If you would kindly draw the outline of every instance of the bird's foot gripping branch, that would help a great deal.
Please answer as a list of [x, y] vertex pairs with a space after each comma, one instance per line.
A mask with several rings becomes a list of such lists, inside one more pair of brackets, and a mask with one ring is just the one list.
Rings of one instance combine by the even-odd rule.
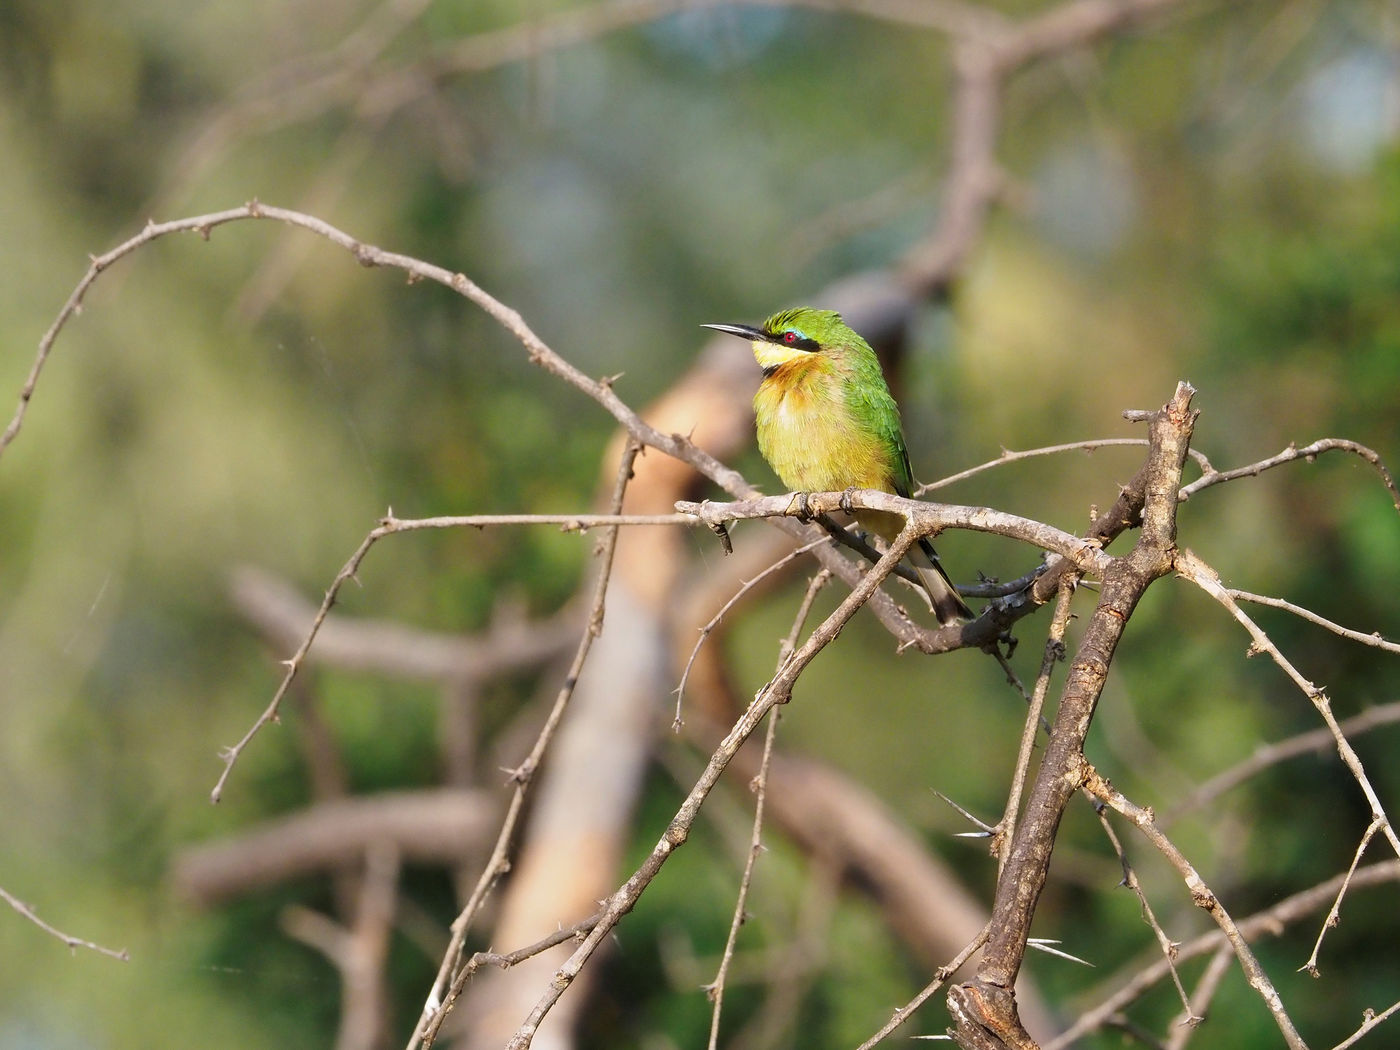
[[[877, 490], [849, 489], [808, 493], [804, 509], [792, 495], [778, 495], [731, 502], [677, 502], [676, 511], [693, 515], [711, 529], [726, 528], [733, 522], [757, 518], [777, 519], [810, 517], [840, 543], [857, 551], [872, 564], [879, 553], [841, 528], [830, 515], [852, 509], [884, 514], [904, 520], [915, 541], [955, 528], [1012, 538], [1050, 555], [1047, 563], [1024, 574], [1016, 587], [967, 587], [963, 593], [996, 595], [969, 623], [951, 622], [936, 629], [926, 628], [905, 615], [887, 596], [877, 590], [868, 605], [901, 646], [932, 654], [959, 648], [981, 648], [995, 643], [1019, 620], [1052, 599], [1064, 572], [1101, 577], [1111, 560], [1102, 549], [1107, 537], [1116, 534], [1101, 531], [1110, 516], [1101, 516], [1088, 536], [1078, 536], [1034, 520], [984, 507], [930, 503]], [[851, 586], [861, 576], [864, 566], [827, 550], [822, 564]], [[920, 578], [902, 566], [895, 572], [917, 584]]]

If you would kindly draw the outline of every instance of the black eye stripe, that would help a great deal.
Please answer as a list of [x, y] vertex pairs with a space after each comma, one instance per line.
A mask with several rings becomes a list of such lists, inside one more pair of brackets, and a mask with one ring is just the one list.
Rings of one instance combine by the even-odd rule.
[[810, 338], [795, 330], [789, 329], [770, 336], [770, 340], [784, 346], [809, 352], [816, 352], [820, 350], [820, 346], [816, 340]]

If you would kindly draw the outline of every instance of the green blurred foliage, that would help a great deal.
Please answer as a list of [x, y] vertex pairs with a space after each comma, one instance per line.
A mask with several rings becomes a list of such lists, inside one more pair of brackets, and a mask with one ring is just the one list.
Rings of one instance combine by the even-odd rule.
[[[579, 509], [591, 505], [611, 422], [579, 395], [534, 369], [510, 338], [454, 294], [362, 269], [337, 248], [268, 224], [245, 224], [151, 244], [104, 276], [61, 338], [22, 434], [0, 463], [0, 883], [64, 929], [133, 951], [128, 965], [67, 951], [15, 916], [0, 918], [0, 1045], [141, 1047], [197, 1037], [201, 1046], [331, 1045], [340, 987], [329, 965], [277, 929], [284, 904], [330, 907], [325, 885], [298, 885], [207, 914], [171, 901], [164, 875], [173, 852], [309, 800], [293, 715], [246, 754], [219, 809], [205, 803], [221, 747], [240, 737], [274, 688], [278, 668], [227, 599], [227, 570], [254, 561], [318, 594], [379, 515]], [[437, 85], [377, 120], [351, 88], [209, 141], [200, 137], [281, 70], [336, 47], [376, 6], [369, 3], [182, 5], [136, 0], [11, 0], [0, 8], [1, 390], [19, 391], [35, 345], [85, 265], [145, 222], [261, 199], [314, 212], [365, 239], [461, 270], [523, 313], [550, 345], [640, 407], [687, 368], [701, 321], [761, 316], [842, 274], [890, 263], [934, 225], [947, 150], [948, 58], [936, 35], [850, 16], [785, 8], [703, 8]], [[948, 303], [929, 305], [899, 379], [915, 472], [926, 480], [1029, 445], [1138, 434], [1118, 413], [1162, 403], [1179, 377], [1199, 387], [1197, 446], [1223, 469], [1323, 436], [1351, 437], [1400, 462], [1400, 151], [1394, 138], [1395, 20], [1381, 1], [1207, 7], [1027, 72], [1010, 85], [1001, 156], [1017, 187]], [[979, 653], [921, 663], [861, 619], [819, 660], [784, 719], [783, 746], [825, 757], [874, 789], [987, 895], [994, 869], [934, 789], [989, 818], [1001, 809], [1021, 708]], [[1090, 742], [1090, 758], [1133, 798], [1162, 807], [1264, 743], [1316, 726], [1317, 716], [1216, 608], [1178, 582], [1163, 581], [1135, 615]], [[1199, 495], [1183, 509], [1181, 538], [1239, 587], [1288, 597], [1358, 629], [1397, 635], [1400, 535], [1394, 510], [1369, 467], [1336, 453]], [[716, 799], [711, 849], [683, 849], [622, 929], [586, 1031], [588, 1045], [697, 1046], [709, 1022], [700, 984], [724, 942], [749, 801], [741, 785]], [[1241, 916], [1344, 868], [1368, 819], [1354, 785], [1331, 757], [1280, 765], [1172, 831]], [[544, 529], [397, 537], [375, 550], [343, 608], [447, 631], [481, 627], [503, 594], [544, 614], [575, 593], [592, 541]], [[1088, 806], [1072, 807], [1037, 927], [1098, 969], [1033, 955], [1028, 971], [1067, 1012], [1118, 966], [1155, 952]], [[1259, 949], [1305, 1033], [1332, 1042], [1394, 995], [1393, 894], [1355, 894], [1326, 945], [1323, 986], [1300, 974], [1316, 924]], [[842, 894], [829, 914], [829, 964], [808, 989], [786, 1045], [852, 1046], [926, 980], [858, 895]], [[436, 783], [437, 697], [417, 686], [323, 673], [313, 681], [360, 791]], [[1014, 463], [939, 493], [1079, 529], [1137, 466], [1131, 449]], [[1394, 662], [1278, 613], [1258, 617], [1346, 715], [1396, 697]], [[780, 839], [761, 863], [742, 951], [749, 965], [791, 942], [816, 877]], [[404, 65], [460, 37], [570, 6], [433, 3], [383, 58]], [[745, 689], [764, 681], [799, 594], [797, 584], [751, 610], [725, 644]], [[1204, 1046], [1274, 1047], [1278, 1034], [1237, 973], [1217, 1000]], [[1181, 941], [1207, 928], [1170, 870], [1122, 831], [1164, 926]], [[1020, 575], [1035, 559], [987, 538], [947, 535], [938, 544], [956, 577]], [[397, 1027], [413, 1019], [435, 962], [403, 940], [393, 949]], [[1393, 729], [1356, 742], [1384, 798], [1400, 793]], [[538, 685], [529, 677], [493, 688], [482, 723], [505, 734]], [[658, 777], [637, 820], [639, 856], [674, 810], [677, 789]], [[409, 871], [407, 893], [445, 925], [454, 909], [444, 874]], [[738, 982], [728, 998], [727, 1030], [760, 1016], [758, 986]], [[1045, 615], [1026, 624], [1016, 669], [1032, 677]], [[1177, 1008], [1163, 987], [1134, 1016], [1160, 1027]], [[941, 1031], [936, 1004], [915, 1023]]]

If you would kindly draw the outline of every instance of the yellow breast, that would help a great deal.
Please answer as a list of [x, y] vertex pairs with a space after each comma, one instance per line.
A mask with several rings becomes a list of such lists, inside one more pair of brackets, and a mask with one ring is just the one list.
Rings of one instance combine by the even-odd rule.
[[761, 452], [786, 486], [796, 491], [838, 491], [849, 487], [894, 490], [889, 451], [877, 437], [855, 419], [845, 401], [843, 383], [817, 355], [805, 354], [801, 359], [790, 359], [766, 376], [755, 398], [758, 443]]

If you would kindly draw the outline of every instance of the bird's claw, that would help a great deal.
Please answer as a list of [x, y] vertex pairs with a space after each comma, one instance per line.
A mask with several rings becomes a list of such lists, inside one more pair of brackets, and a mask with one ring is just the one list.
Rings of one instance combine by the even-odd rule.
[[794, 501], [796, 508], [793, 513], [799, 520], [805, 523], [811, 521], [814, 516], [809, 505], [809, 494], [803, 490], [794, 494]]
[[854, 485], [845, 489], [841, 495], [839, 505], [842, 511], [848, 514], [854, 514], [854, 509], [852, 503], [852, 495], [856, 490]]

